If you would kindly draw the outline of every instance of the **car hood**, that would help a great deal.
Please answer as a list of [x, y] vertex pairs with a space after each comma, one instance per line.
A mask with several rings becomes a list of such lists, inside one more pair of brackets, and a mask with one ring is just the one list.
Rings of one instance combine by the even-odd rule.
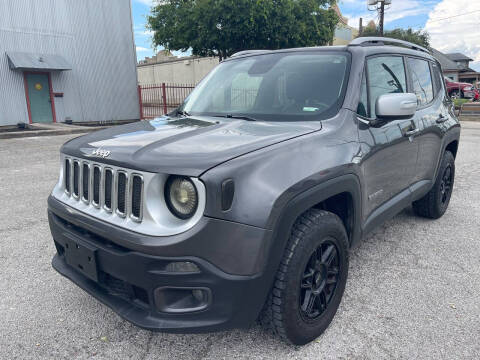
[[[299, 136], [322, 129], [320, 121], [298, 122], [273, 122], [251, 121], [210, 117], [193, 117], [175, 118], [164, 117], [149, 121], [141, 121], [126, 125], [113, 127], [76, 138], [68, 142], [63, 146], [61, 151], [66, 154], [72, 156], [91, 159], [99, 162], [143, 171], [158, 172], [181, 175], [198, 176], [207, 170], [221, 163], [250, 152]], [[93, 153], [96, 149], [105, 150], [103, 153], [99, 151]]]
[[469, 83], [457, 82], [450, 82], [450, 86], [458, 86], [456, 87], [460, 86], [464, 87], [467, 86], [473, 87], [473, 85]]

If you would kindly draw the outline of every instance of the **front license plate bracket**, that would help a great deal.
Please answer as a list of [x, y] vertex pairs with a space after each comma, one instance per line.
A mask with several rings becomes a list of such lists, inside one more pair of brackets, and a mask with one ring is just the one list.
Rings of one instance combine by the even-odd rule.
[[87, 245], [81, 244], [78, 242], [68, 239], [65, 243], [65, 255], [66, 263], [78, 271], [92, 280], [98, 283], [98, 277], [96, 261], [96, 249]]

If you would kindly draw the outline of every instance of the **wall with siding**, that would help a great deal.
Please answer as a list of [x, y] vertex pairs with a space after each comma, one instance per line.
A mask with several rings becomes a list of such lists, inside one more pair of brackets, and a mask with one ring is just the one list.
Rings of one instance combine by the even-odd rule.
[[64, 121], [66, 116], [75, 121], [101, 121], [135, 119], [139, 119], [139, 109], [137, 89], [136, 60], [132, 29], [130, 0], [16, 0], [2, 1], [0, 3], [0, 125], [12, 125], [21, 122], [28, 123], [28, 116], [22, 72], [9, 69], [6, 51], [62, 55], [72, 66], [72, 71], [52, 72], [53, 92], [64, 92], [64, 99], [55, 99], [55, 103], [59, 105], [57, 111], [57, 121]]
[[138, 73], [138, 84], [145, 85], [166, 83], [183, 84], [198, 84], [213, 68], [219, 64], [218, 58], [208, 57], [203, 58], [183, 59], [180, 58], [178, 61], [171, 61], [163, 63], [139, 65], [137, 69]]

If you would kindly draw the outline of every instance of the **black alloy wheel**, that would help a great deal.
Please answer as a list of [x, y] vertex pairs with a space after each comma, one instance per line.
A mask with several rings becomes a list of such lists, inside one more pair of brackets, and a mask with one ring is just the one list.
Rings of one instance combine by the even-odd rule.
[[262, 325], [289, 343], [297, 345], [303, 345], [315, 339], [325, 331], [334, 317], [340, 304], [345, 288], [348, 272], [348, 265], [349, 245], [348, 236], [343, 222], [337, 215], [327, 211], [318, 209], [310, 209], [300, 216], [294, 224], [270, 293], [260, 317]]
[[440, 195], [442, 204], [445, 204], [450, 199], [452, 191], [453, 186], [453, 178], [452, 174], [453, 174], [451, 165], [449, 164], [444, 171], [440, 185]]
[[319, 317], [324, 313], [331, 301], [337, 287], [339, 271], [339, 265], [338, 252], [335, 244], [327, 240], [316, 249], [311, 255], [303, 274], [300, 290], [300, 311], [303, 318], [308, 321]]
[[444, 154], [433, 185], [430, 191], [423, 197], [413, 203], [413, 209], [417, 215], [428, 218], [437, 219], [441, 217], [447, 211], [453, 191], [455, 172], [455, 158], [451, 151], [446, 150]]

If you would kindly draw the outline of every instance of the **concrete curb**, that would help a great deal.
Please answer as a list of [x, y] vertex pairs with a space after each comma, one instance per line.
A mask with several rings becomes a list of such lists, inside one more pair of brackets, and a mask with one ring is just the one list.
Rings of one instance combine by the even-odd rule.
[[0, 133], [0, 139], [22, 138], [25, 137], [52, 136], [60, 135], [77, 134], [87, 133], [103, 129], [109, 126], [100, 126], [92, 127], [71, 125], [59, 124], [43, 124], [41, 125], [33, 124], [29, 126], [30, 130], [23, 130]]
[[480, 122], [480, 117], [479, 115], [475, 116], [461, 115], [460, 117], [459, 115], [459, 120], [463, 122], [463, 121], [468, 122]]

